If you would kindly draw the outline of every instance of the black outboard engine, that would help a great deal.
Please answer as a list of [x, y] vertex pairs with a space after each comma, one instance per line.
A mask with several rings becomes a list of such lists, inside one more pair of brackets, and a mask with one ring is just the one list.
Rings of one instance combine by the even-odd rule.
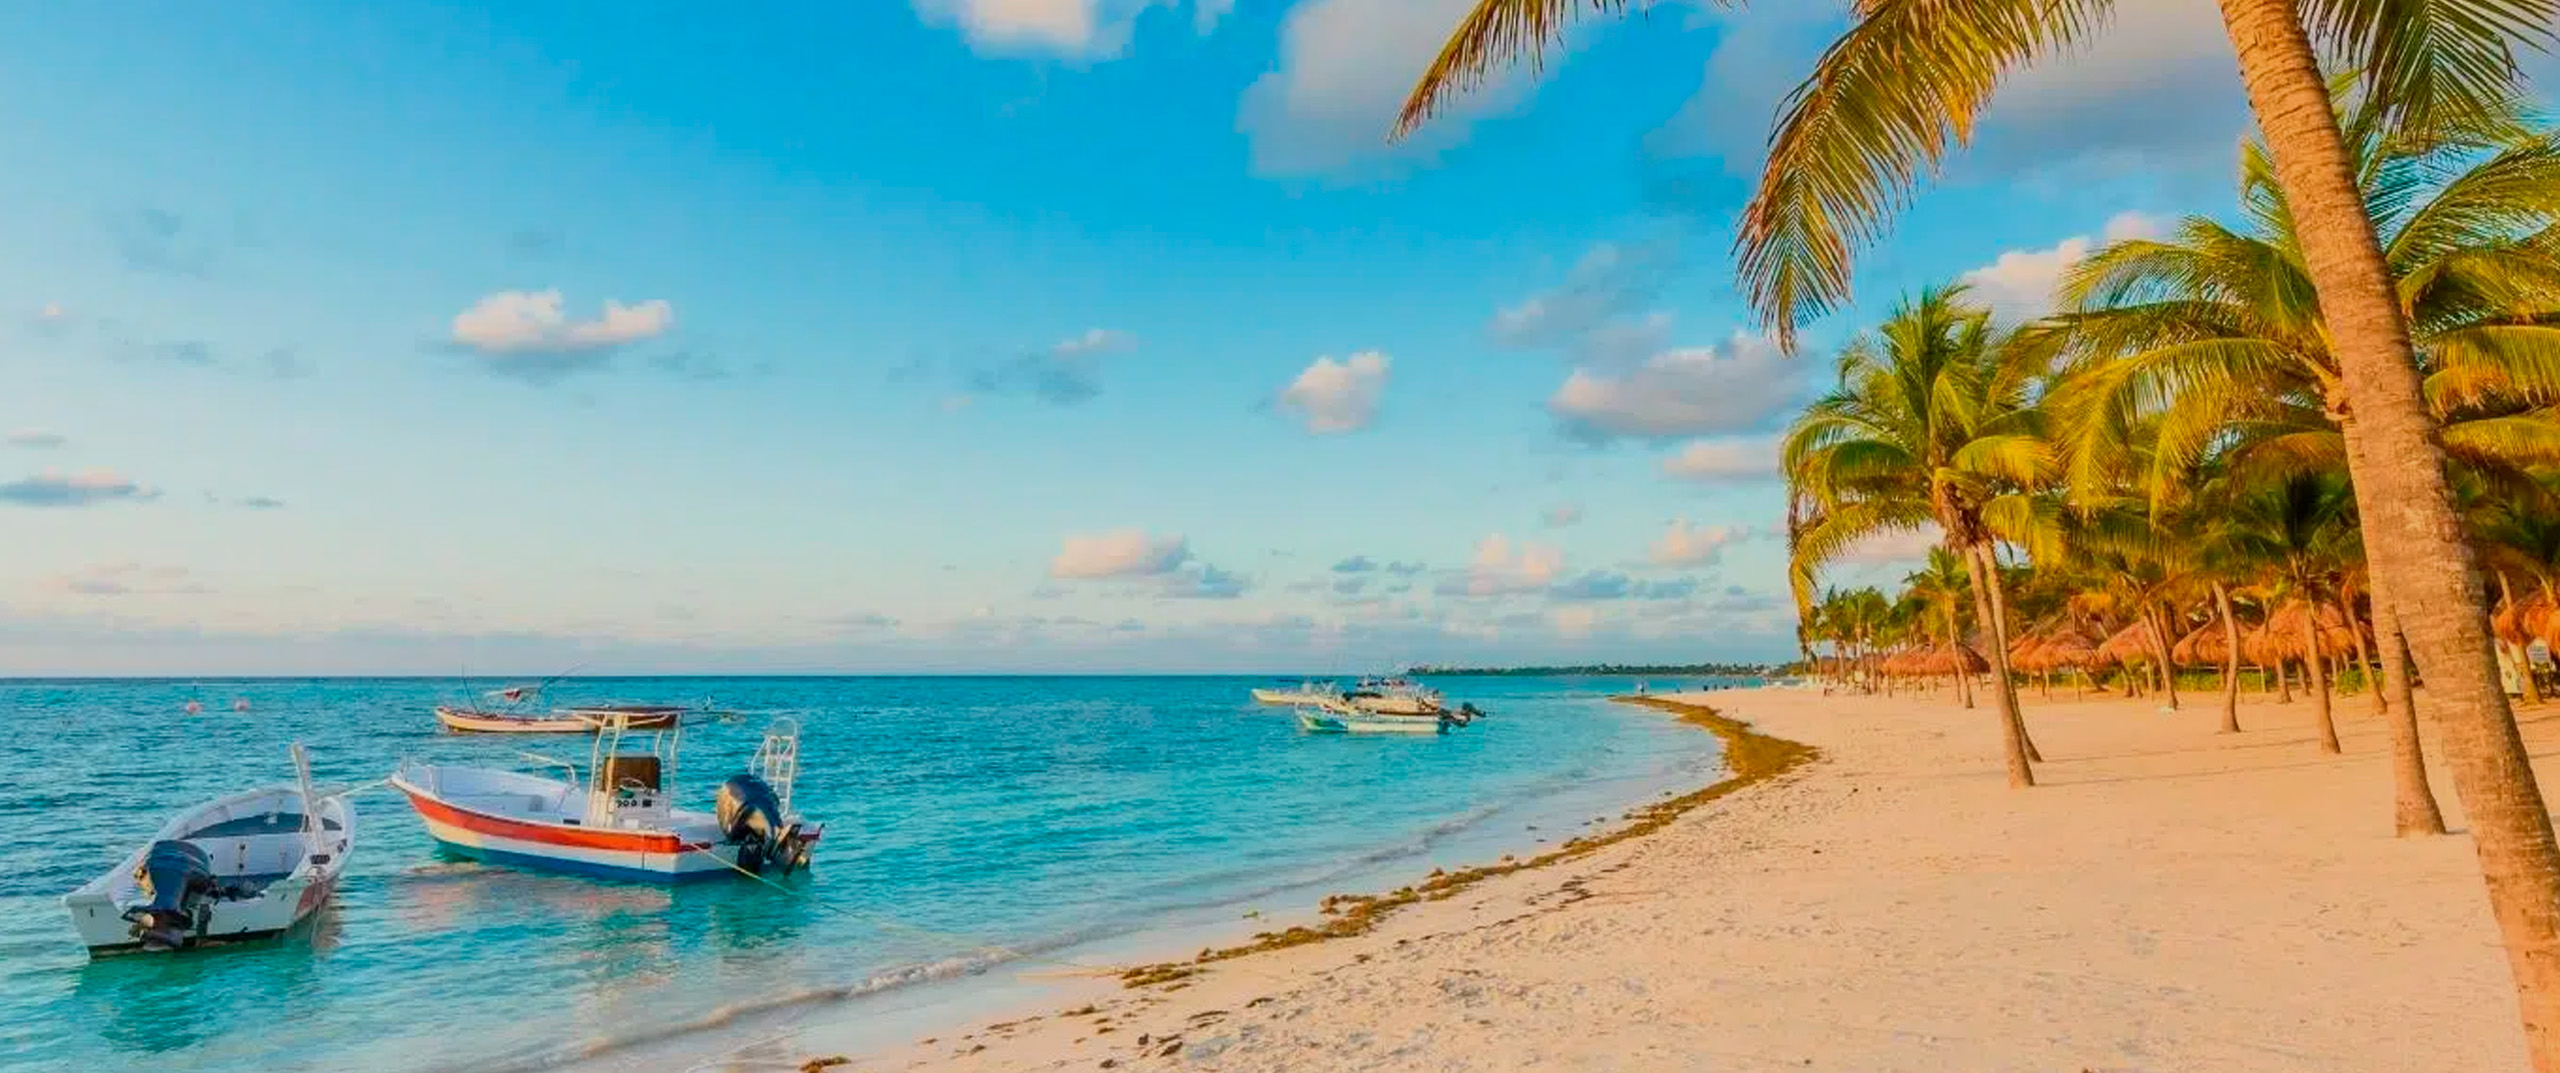
[[714, 816], [727, 841], [739, 847], [738, 866], [760, 875], [772, 866], [786, 876], [806, 863], [808, 847], [799, 837], [799, 824], [784, 824], [779, 800], [769, 785], [761, 779], [744, 773], [731, 776], [718, 787]]
[[187, 946], [190, 932], [197, 929], [222, 889], [213, 872], [209, 855], [192, 843], [171, 840], [152, 843], [133, 873], [144, 903], [127, 908], [123, 915], [146, 950], [161, 951]]

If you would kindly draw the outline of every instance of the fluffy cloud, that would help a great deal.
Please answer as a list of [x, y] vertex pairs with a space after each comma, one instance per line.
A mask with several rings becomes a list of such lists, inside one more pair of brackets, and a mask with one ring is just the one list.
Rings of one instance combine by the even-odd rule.
[[59, 433], [40, 429], [19, 429], [0, 437], [0, 441], [11, 447], [39, 450], [59, 448], [67, 443], [67, 437]]
[[[1677, 261], [1675, 248], [1668, 240], [1632, 244], [1596, 242], [1568, 272], [1564, 283], [1496, 312], [1488, 332], [1501, 345], [1531, 349], [1584, 349], [1592, 342], [1635, 344], [1659, 340], [1668, 330], [1668, 317], [1658, 316], [1630, 319], [1657, 296]], [[1656, 347], [1645, 346], [1640, 354]]]
[[1582, 519], [1584, 514], [1583, 507], [1577, 503], [1567, 503], [1550, 507], [1543, 511], [1541, 517], [1542, 523], [1548, 528], [1563, 528], [1578, 524]]
[[1505, 72], [1468, 95], [1399, 146], [1385, 141], [1406, 95], [1476, 0], [1307, 0], [1291, 8], [1282, 23], [1277, 66], [1259, 78], [1241, 97], [1237, 126], [1250, 140], [1252, 170], [1267, 177], [1371, 178], [1464, 141], [1471, 120], [1510, 108], [1524, 97], [1528, 82], [1516, 72]]
[[573, 321], [564, 311], [562, 293], [554, 289], [537, 292], [503, 291], [483, 297], [454, 318], [449, 329], [452, 345], [481, 355], [488, 372], [545, 383], [571, 373], [602, 368], [617, 348], [664, 335], [675, 324], [672, 305], [656, 298], [630, 306], [608, 299], [597, 318]]
[[1342, 574], [1359, 574], [1372, 572], [1378, 569], [1377, 563], [1367, 557], [1356, 555], [1336, 562], [1331, 568], [1332, 572]]
[[0, 504], [34, 507], [80, 507], [120, 501], [143, 501], [159, 497], [158, 491], [106, 470], [90, 470], [68, 475], [53, 471], [11, 482], [0, 483]]
[[1673, 521], [1664, 534], [1653, 543], [1649, 550], [1649, 561], [1654, 565], [1664, 567], [1691, 567], [1708, 565], [1716, 562], [1724, 548], [1748, 536], [1748, 528], [1719, 525], [1695, 526], [1683, 517]]
[[1361, 352], [1340, 363], [1323, 356], [1302, 371], [1278, 398], [1282, 407], [1297, 413], [1311, 433], [1332, 434], [1361, 430], [1373, 422], [1388, 377], [1389, 359], [1378, 351]]
[[1072, 535], [1065, 538], [1062, 550], [1051, 562], [1050, 576], [1061, 579], [1087, 580], [1160, 576], [1174, 572], [1192, 557], [1184, 537], [1154, 537], [1140, 530], [1130, 529], [1095, 535]]
[[2053, 296], [2063, 274], [2104, 243], [2154, 236], [2162, 232], [2161, 222], [2137, 212], [2123, 212], [2107, 221], [2097, 241], [2087, 236], [2074, 236], [2046, 249], [2005, 252], [1990, 265], [1965, 272], [1960, 278], [1970, 288], [1972, 297], [1988, 305], [1999, 319], [2014, 323], [2032, 320], [2053, 310]]
[[1676, 480], [1695, 482], [1714, 482], [1777, 477], [1779, 443], [1776, 437], [1727, 437], [1692, 442], [1685, 449], [1663, 461], [1661, 469], [1666, 476]]
[[1756, 426], [1800, 403], [1806, 391], [1805, 367], [1792, 363], [1764, 336], [1738, 333], [1721, 347], [1676, 349], [1658, 354], [1624, 373], [1578, 367], [1548, 401], [1548, 409], [1569, 435], [1593, 442], [1622, 437], [1658, 439], [1738, 431]]
[[[1094, 328], [1039, 351], [1024, 354], [993, 368], [979, 371], [970, 377], [970, 389], [991, 394], [1026, 394], [1041, 401], [1057, 405], [1072, 405], [1090, 400], [1101, 393], [1100, 357], [1131, 351], [1137, 346], [1136, 336], [1122, 331]], [[956, 409], [949, 399], [944, 409]]]
[[[2230, 148], [2247, 124], [2246, 102], [2237, 81], [2236, 65], [2214, 0], [2146, 0], [2115, 5], [2113, 16], [2086, 49], [2052, 58], [2008, 78], [1980, 121], [1977, 148], [1959, 164], [2001, 171], [2096, 163], [2114, 168], [2228, 164]], [[1716, 157], [1731, 174], [1757, 176], [1782, 95], [1809, 73], [1822, 50], [1847, 26], [1839, 4], [1755, 5], [1747, 12], [1701, 16], [1718, 23], [1717, 38], [1697, 92], [1646, 144], [1658, 155]]]
[[1252, 587], [1248, 578], [1198, 560], [1181, 536], [1157, 537], [1132, 529], [1094, 535], [1069, 535], [1050, 567], [1049, 575], [1060, 580], [1129, 582], [1140, 590], [1168, 599], [1228, 599], [1240, 596]]
[[[1180, 8], [1183, 0], [911, 0], [918, 15], [930, 23], [957, 26], [975, 51], [983, 55], [1048, 55], [1071, 60], [1110, 59], [1125, 52], [1139, 16], [1150, 8]], [[1192, 0], [1193, 22], [1199, 33], [1208, 33], [1232, 9], [1234, 0]]]
[[1899, 566], [1918, 563], [1925, 560], [1930, 549], [1940, 546], [1944, 539], [1943, 531], [1932, 523], [1916, 529], [1879, 534], [1853, 544], [1832, 560], [1833, 564], [1845, 566]]
[[1524, 542], [1516, 545], [1503, 534], [1496, 533], [1479, 540], [1469, 567], [1442, 580], [1435, 590], [1444, 595], [1478, 597], [1533, 593], [1544, 590], [1555, 580], [1565, 566], [1561, 550], [1552, 546]]

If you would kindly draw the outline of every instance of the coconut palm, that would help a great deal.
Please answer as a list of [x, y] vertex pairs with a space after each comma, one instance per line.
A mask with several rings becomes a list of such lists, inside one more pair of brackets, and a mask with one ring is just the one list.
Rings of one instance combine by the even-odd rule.
[[2038, 414], [2027, 403], [2044, 354], [1991, 325], [1987, 311], [1964, 302], [1962, 287], [1930, 289], [1898, 307], [1875, 332], [1851, 342], [1838, 357], [1839, 387], [1811, 405], [1786, 433], [1781, 460], [1801, 522], [1790, 547], [1794, 576], [1806, 577], [1868, 537], [1937, 525], [1947, 548], [1967, 567], [1978, 622], [1984, 624], [2010, 779], [2014, 785], [2032, 785], [2032, 744], [2026, 733], [2009, 670], [1992, 515], [2018, 516], [2026, 510], [2018, 493], [2039, 483], [2051, 469], [2051, 455], [2038, 433]]
[[1963, 661], [1957, 650], [1963, 649], [1962, 606], [1969, 599], [1971, 585], [1968, 570], [1959, 556], [1943, 547], [1931, 547], [1923, 567], [1905, 577], [1906, 597], [1920, 613], [1920, 620], [1930, 630], [1944, 628], [1940, 636], [1951, 656], [1955, 656], [1959, 670], [1955, 677], [1957, 701], [1967, 709], [1975, 707], [1970, 675], [1962, 673]]
[[[2323, 53], [2351, 65], [2391, 122], [2423, 125], [2485, 110], [2515, 93], [2517, 43], [2546, 47], [2560, 21], [2559, 0], [2217, 0], [2280, 187], [2302, 222], [2303, 258], [2335, 342], [2353, 481], [2375, 561], [2375, 580], [2426, 677], [2517, 985], [2529, 1052], [2541, 1073], [2560, 1073], [2560, 847], [2495, 669], [2483, 592], [2448, 483], [2403, 313], [2320, 68]], [[1784, 103], [1759, 187], [1740, 220], [1736, 260], [1750, 300], [1785, 345], [1798, 324], [1847, 302], [1855, 250], [1880, 238], [1914, 185], [1968, 139], [2005, 75], [2084, 45], [2103, 31], [2114, 0], [1858, 0], [1849, 27]], [[1406, 130], [1496, 65], [1542, 54], [1578, 10], [1624, 12], [1627, 0], [1479, 0], [1411, 94], [1398, 122]]]

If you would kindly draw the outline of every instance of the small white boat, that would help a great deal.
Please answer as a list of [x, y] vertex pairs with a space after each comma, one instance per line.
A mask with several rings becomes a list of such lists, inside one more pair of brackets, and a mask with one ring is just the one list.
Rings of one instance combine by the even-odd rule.
[[[404, 762], [389, 784], [407, 796], [432, 838], [450, 853], [502, 865], [646, 882], [773, 872], [786, 875], [805, 866], [823, 830], [791, 810], [791, 795], [798, 768], [798, 728], [790, 719], [779, 720], [756, 753], [754, 773], [733, 775], [718, 787], [712, 813], [677, 808], [671, 790], [681, 729], [647, 730], [625, 715], [610, 718], [592, 746], [585, 778], [567, 761], [533, 758], [566, 769], [567, 779], [491, 769]], [[626, 748], [626, 737], [636, 729], [650, 734], [644, 742]]]
[[593, 734], [615, 719], [626, 718], [629, 729], [661, 729], [677, 725], [687, 711], [682, 705], [608, 704], [537, 711], [528, 706], [541, 697], [541, 686], [519, 687], [491, 691], [482, 699], [498, 703], [475, 703], [465, 707], [437, 705], [433, 714], [446, 729], [459, 733], [549, 734]]
[[1367, 679], [1343, 694], [1341, 699], [1351, 706], [1371, 713], [1414, 716], [1436, 714], [1443, 710], [1443, 699], [1440, 692], [1399, 677]]
[[300, 784], [242, 792], [198, 805], [166, 823], [152, 839], [111, 870], [63, 897], [75, 929], [93, 955], [139, 950], [162, 951], [273, 937], [292, 929], [328, 903], [352, 849], [354, 811], [344, 796], [317, 796], [311, 788], [306, 756], [298, 745], [292, 750]]
[[1321, 734], [1442, 734], [1470, 724], [1480, 713], [1470, 705], [1462, 706], [1457, 712], [1439, 711], [1417, 714], [1403, 714], [1372, 711], [1345, 704], [1336, 703], [1298, 710], [1296, 714], [1302, 731]]
[[1251, 690], [1252, 697], [1257, 703], [1275, 706], [1295, 706], [1316, 705], [1340, 700], [1342, 692], [1336, 684], [1329, 682], [1320, 683], [1310, 680], [1293, 687], [1271, 688], [1256, 688]]

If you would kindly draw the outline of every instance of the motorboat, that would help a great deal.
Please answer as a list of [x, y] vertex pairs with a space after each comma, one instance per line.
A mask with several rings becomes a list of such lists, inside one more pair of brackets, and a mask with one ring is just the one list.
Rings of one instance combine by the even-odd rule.
[[312, 790], [306, 753], [298, 744], [291, 749], [299, 784], [246, 791], [204, 802], [177, 815], [116, 866], [63, 898], [75, 929], [92, 955], [137, 951], [173, 951], [284, 935], [328, 904], [352, 851], [355, 813], [344, 795], [320, 796]]
[[519, 686], [488, 692], [478, 701], [462, 707], [439, 705], [434, 708], [435, 717], [446, 729], [460, 733], [546, 734], [593, 734], [614, 719], [626, 719], [632, 729], [657, 730], [679, 725], [687, 709], [678, 705], [634, 704], [610, 704], [540, 710], [530, 707], [541, 696], [540, 687]]
[[1426, 715], [1440, 713], [1444, 707], [1442, 695], [1438, 691], [1401, 677], [1367, 678], [1353, 688], [1343, 693], [1341, 698], [1344, 703], [1367, 712], [1392, 715]]
[[1374, 711], [1343, 703], [1298, 708], [1296, 715], [1302, 731], [1319, 734], [1442, 734], [1466, 726], [1483, 714], [1470, 704], [1462, 704], [1458, 710], [1408, 714]]
[[717, 786], [711, 812], [676, 807], [674, 790], [682, 726], [643, 726], [631, 714], [612, 714], [600, 726], [583, 773], [571, 762], [530, 754], [529, 759], [560, 769], [563, 777], [486, 768], [404, 762], [389, 784], [405, 795], [439, 847], [452, 854], [507, 866], [650, 883], [734, 875], [787, 875], [805, 866], [823, 830], [803, 820], [791, 807], [799, 763], [797, 722], [780, 718], [767, 733], [747, 772], [732, 775]]
[[1250, 691], [1253, 700], [1263, 705], [1282, 706], [1314, 705], [1341, 699], [1342, 691], [1334, 682], [1318, 682], [1309, 680], [1292, 687], [1255, 688]]

